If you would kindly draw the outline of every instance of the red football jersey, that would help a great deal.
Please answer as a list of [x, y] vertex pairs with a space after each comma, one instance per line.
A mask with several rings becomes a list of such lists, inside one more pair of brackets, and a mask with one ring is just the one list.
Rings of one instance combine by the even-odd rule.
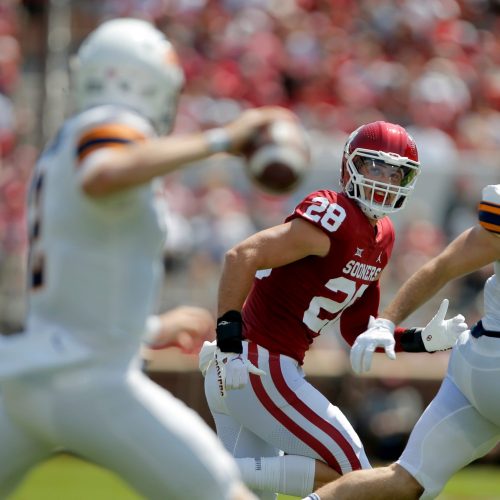
[[366, 329], [370, 315], [377, 316], [380, 296], [378, 276], [388, 263], [394, 243], [394, 229], [389, 217], [382, 218], [374, 228], [355, 202], [343, 194], [327, 190], [322, 190], [309, 194], [285, 221], [300, 217], [315, 225], [329, 236], [331, 243], [329, 252], [325, 257], [311, 256], [281, 267], [258, 272], [243, 309], [244, 336], [273, 352], [287, 355], [302, 363], [309, 346], [318, 335], [331, 331], [338, 331], [349, 345]]

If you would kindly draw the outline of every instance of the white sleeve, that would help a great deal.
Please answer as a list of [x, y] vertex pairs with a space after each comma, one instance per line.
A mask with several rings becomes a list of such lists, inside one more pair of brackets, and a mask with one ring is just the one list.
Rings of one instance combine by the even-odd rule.
[[500, 205], [500, 184], [498, 185], [489, 185], [483, 188], [482, 193], [482, 201], [489, 203], [494, 203], [492, 204]]

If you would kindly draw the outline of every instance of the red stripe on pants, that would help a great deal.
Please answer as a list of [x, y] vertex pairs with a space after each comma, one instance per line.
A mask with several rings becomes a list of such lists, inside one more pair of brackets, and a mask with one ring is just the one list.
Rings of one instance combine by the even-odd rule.
[[[250, 380], [254, 391], [262, 405], [266, 408], [272, 416], [299, 439], [310, 447], [331, 467], [341, 474], [343, 473], [335, 457], [330, 450], [317, 439], [300, 426], [280, 409], [276, 405], [268, 395], [264, 387], [261, 379], [259, 375], [250, 374]], [[256, 343], [248, 343], [248, 358], [254, 365], [258, 367], [258, 352]]]

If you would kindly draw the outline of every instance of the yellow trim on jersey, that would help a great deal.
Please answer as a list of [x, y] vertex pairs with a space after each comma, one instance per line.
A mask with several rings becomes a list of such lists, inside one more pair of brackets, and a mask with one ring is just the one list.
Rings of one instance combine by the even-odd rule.
[[89, 154], [98, 149], [104, 147], [122, 147], [128, 144], [144, 140], [146, 136], [132, 127], [121, 124], [103, 124], [95, 127], [85, 132], [78, 142], [77, 147], [78, 164]]

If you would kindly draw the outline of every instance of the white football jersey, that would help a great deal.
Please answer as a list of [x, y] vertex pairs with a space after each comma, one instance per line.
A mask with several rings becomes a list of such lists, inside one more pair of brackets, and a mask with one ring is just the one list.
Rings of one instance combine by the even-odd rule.
[[156, 201], [158, 183], [148, 184], [100, 199], [89, 198], [81, 188], [80, 178], [85, 169], [90, 168], [96, 155], [105, 154], [109, 147], [118, 147], [156, 135], [152, 126], [139, 115], [114, 106], [100, 106], [86, 111], [70, 119], [63, 125], [54, 141], [45, 149], [36, 166], [29, 195], [29, 209], [30, 253], [28, 278], [30, 282], [28, 330], [54, 329], [68, 332], [89, 347], [100, 351], [122, 347], [129, 349], [136, 347], [148, 316], [155, 308], [162, 274], [162, 254], [166, 233], [162, 217]]

